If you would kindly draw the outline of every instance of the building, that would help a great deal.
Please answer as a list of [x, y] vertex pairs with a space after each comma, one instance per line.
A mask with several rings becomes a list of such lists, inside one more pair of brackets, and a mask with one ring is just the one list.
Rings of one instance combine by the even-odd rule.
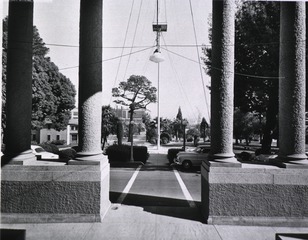
[[[118, 118], [122, 119], [125, 123], [129, 123], [130, 117], [129, 109], [125, 109], [122, 107], [120, 108], [118, 108], [114, 109], [115, 114]], [[145, 109], [138, 109], [134, 111], [134, 115], [133, 119], [135, 123], [142, 123], [142, 118], [145, 113]]]
[[33, 130], [32, 133], [32, 142], [39, 143], [39, 144], [45, 142], [59, 141], [64, 140], [66, 145], [77, 145], [78, 143], [78, 109], [76, 108], [71, 111], [71, 117], [68, 124], [66, 129], [62, 131], [58, 131], [54, 129], [52, 124], [51, 121], [47, 121], [47, 122], [44, 128], [39, 130], [40, 131]]

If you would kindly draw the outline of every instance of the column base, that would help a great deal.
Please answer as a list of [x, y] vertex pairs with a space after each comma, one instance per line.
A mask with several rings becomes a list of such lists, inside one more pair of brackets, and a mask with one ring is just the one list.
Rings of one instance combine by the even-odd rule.
[[292, 154], [288, 155], [282, 155], [278, 156], [278, 159], [281, 161], [282, 167], [287, 168], [303, 168], [308, 169], [308, 164], [307, 155], [305, 154]]
[[69, 161], [68, 164], [69, 165], [99, 165], [102, 161], [108, 163], [108, 157], [104, 155], [101, 153], [96, 154], [84, 153], [77, 153], [77, 155], [75, 158], [75, 159]]
[[36, 156], [33, 154], [32, 150], [28, 150], [21, 153], [11, 154], [4, 154], [1, 158], [1, 166], [8, 165], [6, 164], [19, 165], [28, 165], [37, 160]]
[[241, 168], [241, 164], [242, 165], [234, 156], [236, 156], [232, 153], [220, 153], [216, 154], [210, 154], [208, 157], [209, 162], [210, 160], [210, 166], [213, 167], [230, 167]]

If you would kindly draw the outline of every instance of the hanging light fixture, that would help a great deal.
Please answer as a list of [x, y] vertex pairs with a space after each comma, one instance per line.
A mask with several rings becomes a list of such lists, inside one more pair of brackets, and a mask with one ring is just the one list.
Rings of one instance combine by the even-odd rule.
[[149, 59], [150, 59], [150, 61], [157, 63], [159, 63], [164, 61], [164, 58], [161, 52], [157, 49], [156, 49], [152, 55], [151, 55]]
[[159, 5], [158, 0], [157, 1], [157, 8], [156, 17], [157, 15], [156, 23], [153, 23], [153, 31], [156, 32], [156, 49], [152, 55], [150, 56], [149, 60], [156, 63], [159, 63], [164, 61], [164, 58], [162, 54], [161, 55], [160, 46], [160, 38], [161, 32], [166, 32], [167, 30], [167, 24], [165, 23], [159, 23], [159, 16], [158, 18], [159, 10]]

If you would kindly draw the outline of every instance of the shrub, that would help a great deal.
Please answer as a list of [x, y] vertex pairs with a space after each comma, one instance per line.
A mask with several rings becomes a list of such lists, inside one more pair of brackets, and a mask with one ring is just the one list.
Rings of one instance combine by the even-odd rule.
[[152, 144], [157, 144], [157, 138], [153, 137], [152, 137], [149, 142]]
[[51, 144], [58, 145], [65, 145], [66, 143], [66, 141], [64, 140], [55, 140], [51, 141]]
[[118, 161], [123, 162], [129, 161], [129, 150], [126, 146], [128, 145], [110, 145], [106, 150], [106, 155], [108, 155], [108, 160], [109, 158], [110, 162], [114, 161]]
[[168, 152], [167, 157], [169, 161], [169, 163], [173, 163], [173, 161], [177, 154], [178, 153], [181, 151], [185, 151], [184, 150], [183, 148], [172, 148], [168, 149]]
[[248, 152], [244, 152], [246, 151], [242, 152], [241, 151], [240, 155], [239, 155], [242, 161], [252, 161], [253, 157], [253, 154], [252, 154]]
[[164, 137], [161, 138], [161, 143], [164, 144], [168, 144], [169, 142], [168, 138]]
[[[133, 152], [134, 161], [140, 161], [144, 163], [146, 163], [146, 162], [149, 157], [148, 150], [146, 146], [134, 146], [133, 151]], [[130, 151], [129, 152], [130, 154]]]
[[49, 143], [45, 142], [47, 143], [43, 143], [39, 145], [46, 151], [49, 152], [56, 154], [59, 154], [59, 150], [57, 146], [55, 144]]
[[[110, 145], [106, 150], [106, 155], [108, 155], [108, 158], [110, 162], [114, 161], [125, 162], [131, 161], [130, 160], [130, 148], [132, 148], [128, 145]], [[134, 162], [135, 161], [140, 161], [144, 163], [146, 163], [147, 160], [149, 156], [147, 147], [143, 146], [134, 146], [133, 151]]]
[[61, 159], [70, 160], [75, 158], [77, 153], [74, 149], [70, 148], [68, 149], [60, 150], [59, 153], [59, 158]]
[[166, 132], [162, 132], [160, 136], [161, 139], [163, 144], [166, 144], [170, 142], [171, 138], [170, 134], [169, 136], [169, 133]]

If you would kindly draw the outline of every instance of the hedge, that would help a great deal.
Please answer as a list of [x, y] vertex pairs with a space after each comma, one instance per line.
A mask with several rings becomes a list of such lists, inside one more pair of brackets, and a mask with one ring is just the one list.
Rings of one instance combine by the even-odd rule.
[[74, 149], [70, 148], [71, 149], [67, 149], [61, 150], [59, 152], [59, 157], [60, 159], [69, 160], [74, 159], [76, 156], [76, 151]]
[[[108, 155], [108, 158], [110, 162], [116, 161], [119, 162], [129, 162], [130, 160], [130, 152], [131, 146], [127, 145], [110, 145], [106, 150], [106, 155]], [[134, 161], [142, 161], [140, 162], [146, 163], [147, 160], [149, 156], [147, 147], [145, 146], [134, 146], [133, 149], [133, 155]]]
[[38, 146], [41, 146], [45, 151], [50, 152], [55, 154], [59, 154], [59, 150], [57, 146], [54, 144], [49, 143], [45, 142], [47, 143], [43, 143]]

